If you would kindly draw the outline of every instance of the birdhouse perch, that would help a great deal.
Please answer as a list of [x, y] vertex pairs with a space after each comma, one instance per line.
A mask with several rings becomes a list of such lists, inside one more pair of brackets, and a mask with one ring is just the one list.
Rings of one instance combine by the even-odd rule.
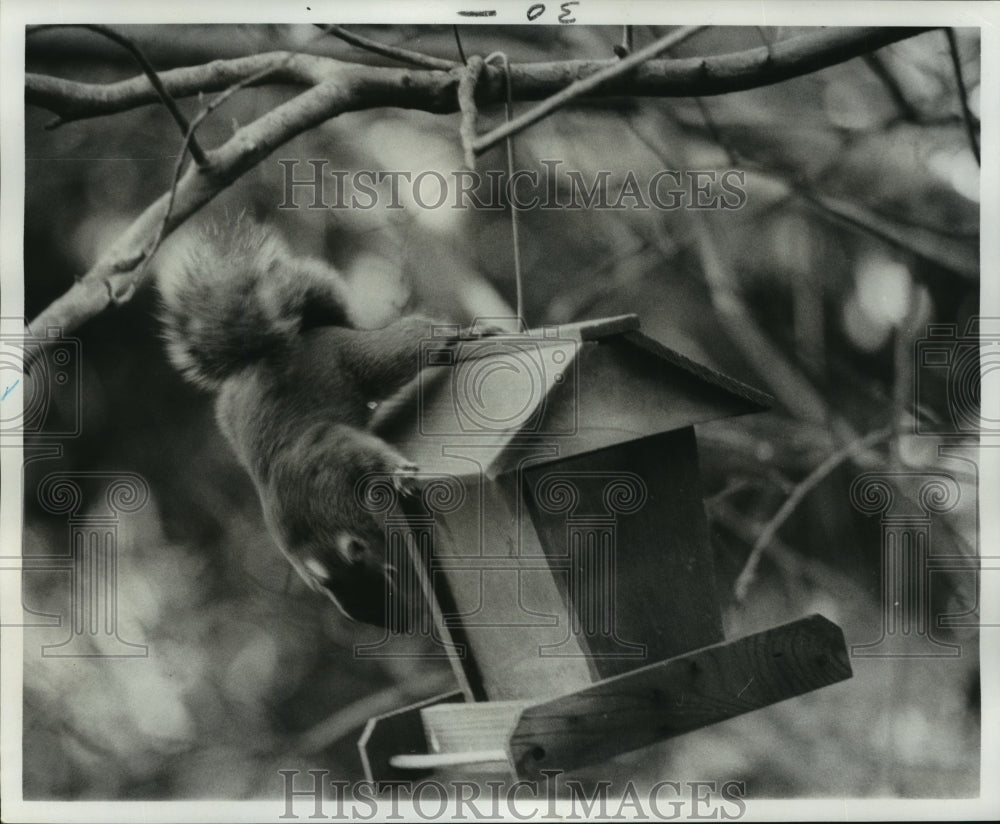
[[[378, 483], [358, 498], [385, 521], [389, 562], [399, 570], [402, 585], [427, 597], [389, 600], [398, 614], [390, 624], [430, 636], [439, 655], [450, 658], [460, 690], [371, 720], [358, 744], [369, 780], [418, 778], [432, 767], [490, 762], [530, 778], [543, 769], [574, 769], [851, 677], [842, 631], [818, 615], [735, 640], [725, 641], [703, 505], [694, 424], [767, 409], [767, 396], [665, 347], [641, 333], [633, 315], [453, 343], [447, 333], [423, 342], [422, 372], [408, 400], [391, 404], [378, 425], [379, 433], [420, 466], [420, 495], [405, 499]], [[358, 649], [361, 656], [386, 654], [388, 639]]]

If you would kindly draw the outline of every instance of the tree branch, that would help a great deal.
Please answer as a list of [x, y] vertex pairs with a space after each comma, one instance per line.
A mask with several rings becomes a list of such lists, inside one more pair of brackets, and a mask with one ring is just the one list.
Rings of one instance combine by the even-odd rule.
[[171, 192], [165, 193], [144, 210], [88, 272], [33, 320], [29, 329], [42, 330], [57, 326], [66, 334], [106, 308], [116, 295], [130, 295], [148, 276], [148, 269], [135, 270], [148, 255], [158, 237], [165, 237], [243, 174], [284, 143], [330, 118], [358, 106], [357, 90], [348, 84], [330, 81], [317, 85], [237, 131], [232, 138], [216, 150], [208, 152], [208, 167], [191, 166], [176, 185], [171, 213], [164, 221]]
[[[166, 234], [166, 228], [173, 211], [173, 205], [185, 155], [194, 139], [195, 132], [205, 118], [240, 90], [266, 77], [291, 60], [296, 55], [289, 53], [285, 61], [276, 66], [266, 68], [230, 86], [215, 98], [199, 112], [191, 123], [185, 136], [184, 142], [178, 155], [166, 206], [157, 234], [148, 252], [142, 265], [146, 266], [159, 248]], [[141, 275], [141, 268], [137, 273], [137, 280]]]
[[[128, 51], [144, 73], [157, 96], [178, 125], [182, 135], [186, 137], [193, 159], [200, 165], [205, 165], [206, 159], [203, 150], [194, 138], [187, 120], [168, 91], [164, 87], [156, 70], [140, 48], [129, 38], [104, 25], [92, 24], [65, 24], [69, 26], [77, 25], [100, 35], [120, 45]], [[50, 28], [52, 26], [42, 26], [37, 28], [28, 28], [28, 34]]]
[[476, 136], [476, 128], [478, 113], [475, 101], [476, 86], [485, 66], [483, 58], [478, 55], [474, 55], [463, 69], [458, 70], [459, 78], [457, 93], [458, 104], [462, 115], [459, 131], [466, 167], [471, 170], [475, 168], [475, 154], [473, 148]]
[[[458, 110], [457, 73], [367, 66], [309, 55], [277, 52], [164, 72], [159, 76], [171, 96], [182, 97], [208, 91], [222, 91], [240, 81], [302, 83], [313, 86], [241, 129], [221, 147], [207, 153], [206, 167], [191, 166], [174, 188], [172, 209], [167, 213], [171, 192], [165, 193], [143, 211], [89, 271], [31, 322], [33, 330], [57, 327], [67, 334], [106, 308], [115, 296], [131, 295], [148, 275], [141, 265], [157, 242], [286, 141], [344, 112], [391, 106], [444, 114]], [[706, 58], [648, 61], [630, 74], [601, 85], [593, 94], [683, 96], [721, 94], [773, 83], [839, 63], [883, 45], [921, 33], [925, 28], [826, 30], [793, 38], [770, 47]], [[145, 76], [106, 85], [95, 85], [31, 74], [26, 77], [26, 101], [49, 109], [67, 120], [120, 112], [160, 100]], [[523, 100], [544, 98], [618, 60], [539, 63], [509, 67], [515, 97]], [[486, 68], [477, 87], [477, 104], [506, 100], [504, 71]]]
[[897, 249], [928, 261], [965, 279], [975, 281], [981, 276], [977, 247], [972, 247], [966, 242], [943, 236], [937, 232], [913, 226], [902, 228], [893, 221], [882, 216], [863, 205], [806, 190], [802, 187], [793, 185], [793, 190], [805, 203], [828, 219], [877, 238]]
[[606, 66], [599, 71], [575, 81], [530, 110], [496, 128], [475, 140], [472, 145], [473, 152], [478, 156], [502, 140], [513, 136], [578, 98], [595, 92], [604, 84], [624, 75], [701, 31], [705, 27], [690, 26], [679, 28], [640, 50]]
[[[927, 28], [830, 29], [794, 37], [770, 46], [721, 55], [670, 60], [650, 60], [625, 76], [612, 79], [587, 96], [652, 96], [677, 97], [718, 95], [766, 86], [834, 65], [884, 46], [923, 33]], [[405, 70], [350, 63], [327, 57], [300, 54], [260, 82], [312, 85], [339, 75], [366, 76], [362, 94], [373, 96], [366, 108], [390, 105], [448, 114], [457, 110], [455, 73], [432, 70]], [[64, 122], [121, 112], [159, 101], [145, 76], [105, 85], [84, 83], [29, 73], [26, 77], [26, 102], [46, 108], [60, 116]], [[271, 65], [276, 66], [287, 59], [287, 52], [272, 52], [159, 73], [166, 89], [175, 99], [223, 89]], [[577, 82], [621, 61], [614, 59], [511, 64], [512, 93], [516, 101], [542, 100]], [[498, 68], [487, 68], [477, 87], [478, 104], [503, 102], [506, 96], [503, 72]]]
[[321, 24], [315, 24], [332, 35], [352, 45], [370, 52], [402, 62], [423, 68], [447, 71], [460, 65], [454, 61], [438, 58], [418, 52], [405, 49], [381, 43], [354, 33], [338, 25], [325, 26]]
[[953, 28], [945, 28], [947, 38], [963, 116], [969, 142], [977, 163], [981, 165], [981, 155], [973, 116], [968, 103], [968, 94], [966, 89], [956, 37]]
[[794, 512], [805, 497], [840, 465], [852, 457], [867, 450], [876, 444], [892, 437], [897, 433], [893, 426], [869, 433], [865, 436], [847, 444], [834, 452], [798, 484], [769, 522], [764, 527], [758, 536], [734, 585], [734, 593], [737, 601], [743, 602], [754, 579], [761, 556], [771, 543], [782, 526]]
[[[293, 84], [311, 86], [324, 78], [324, 58], [298, 54], [289, 58], [289, 52], [274, 52], [228, 60], [220, 60], [199, 66], [180, 68], [159, 73], [166, 91], [175, 99], [193, 96], [201, 93], [218, 92], [268, 69], [273, 69], [259, 80], [259, 84]], [[37, 74], [27, 74], [25, 103], [44, 108], [58, 115], [58, 120], [50, 124], [49, 128], [82, 119], [118, 113], [159, 102], [158, 96], [144, 75], [108, 84], [85, 83]]]
[[919, 123], [921, 119], [920, 113], [906, 96], [898, 81], [885, 63], [877, 54], [872, 53], [864, 56], [864, 61], [882, 84], [904, 119], [910, 122]]

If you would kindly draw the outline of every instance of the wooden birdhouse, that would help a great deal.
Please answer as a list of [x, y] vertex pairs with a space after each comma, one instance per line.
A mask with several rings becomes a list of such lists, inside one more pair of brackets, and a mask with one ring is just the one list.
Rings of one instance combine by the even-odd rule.
[[[385, 482], [358, 493], [360, 502], [385, 521], [389, 561], [400, 573], [399, 585], [427, 596], [392, 602], [408, 613], [392, 624], [432, 638], [431, 648], [452, 661], [460, 690], [370, 721], [359, 747], [370, 780], [418, 778], [435, 766], [491, 763], [527, 778], [547, 769], [573, 769], [848, 678], [851, 673], [840, 629], [818, 615], [727, 643], [724, 636], [703, 504], [694, 424], [767, 409], [767, 395], [690, 360], [642, 334], [634, 315], [454, 343], [449, 329], [423, 343], [416, 397], [382, 418], [379, 433], [420, 466], [420, 494], [403, 499]], [[357, 649], [360, 656], [387, 654], [388, 640]]]

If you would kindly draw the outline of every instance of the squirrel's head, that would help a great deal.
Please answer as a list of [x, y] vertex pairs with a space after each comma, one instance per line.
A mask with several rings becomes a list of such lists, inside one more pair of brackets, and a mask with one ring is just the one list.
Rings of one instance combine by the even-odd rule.
[[422, 597], [418, 592], [407, 592], [401, 582], [399, 570], [387, 562], [384, 551], [384, 541], [379, 535], [365, 536], [345, 530], [338, 532], [331, 546], [318, 550], [314, 546], [291, 560], [300, 575], [312, 589], [329, 597], [345, 615], [355, 620], [396, 631], [405, 631], [410, 623], [411, 610], [417, 606], [413, 601]]

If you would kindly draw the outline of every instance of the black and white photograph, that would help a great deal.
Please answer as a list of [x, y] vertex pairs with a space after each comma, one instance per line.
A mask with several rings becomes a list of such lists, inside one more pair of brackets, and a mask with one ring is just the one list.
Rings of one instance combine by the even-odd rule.
[[0, 788], [3, 822], [741, 820], [994, 820], [1000, 817], [1000, 709], [1000, 460], [1000, 2], [557, 2], [67, 3], [8, 0], [1, 10], [0, 382]]

